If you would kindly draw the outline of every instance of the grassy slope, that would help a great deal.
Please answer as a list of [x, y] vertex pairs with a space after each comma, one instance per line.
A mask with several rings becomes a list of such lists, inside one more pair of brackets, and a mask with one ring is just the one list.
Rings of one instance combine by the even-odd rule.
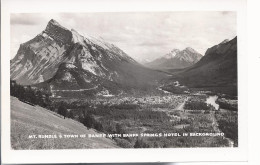
[[11, 97], [11, 144], [13, 149], [65, 149], [88, 148], [118, 148], [112, 140], [105, 138], [76, 138], [64, 139], [66, 138], [58, 139], [29, 139], [28, 136], [31, 135], [57, 135], [64, 134], [68, 135], [75, 134], [97, 134], [96, 130], [90, 129], [88, 130], [84, 125], [78, 122], [71, 119], [64, 119], [58, 115], [50, 111], [40, 107], [36, 106], [32, 106], [22, 102], [17, 99], [18, 98]]

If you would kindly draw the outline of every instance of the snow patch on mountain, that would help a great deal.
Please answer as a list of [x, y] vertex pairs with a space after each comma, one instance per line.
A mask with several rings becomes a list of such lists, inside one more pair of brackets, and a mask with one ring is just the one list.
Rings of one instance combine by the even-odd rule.
[[72, 82], [74, 78], [73, 77], [70, 72], [65, 72], [63, 77], [62, 78], [63, 82], [64, 81]]
[[36, 83], [40, 83], [45, 81], [44, 80], [43, 75], [40, 75], [38, 79], [37, 78]]
[[162, 58], [170, 59], [175, 57], [180, 51], [179, 49], [173, 49], [171, 52], [163, 56]]
[[86, 62], [82, 62], [82, 68], [87, 71], [91, 72], [92, 74], [97, 75], [96, 69], [94, 68], [97, 68], [97, 65], [93, 63]]
[[194, 48], [188, 47], [184, 49], [184, 51], [188, 51], [192, 53], [199, 53], [193, 49]]
[[67, 63], [66, 66], [66, 68], [76, 68], [76, 66], [71, 63]]
[[79, 42], [80, 43], [83, 45], [85, 45], [84, 41], [85, 41], [83, 36], [82, 36], [75, 30], [73, 29], [71, 30], [72, 34], [73, 38], [72, 36], [72, 41], [75, 43]]

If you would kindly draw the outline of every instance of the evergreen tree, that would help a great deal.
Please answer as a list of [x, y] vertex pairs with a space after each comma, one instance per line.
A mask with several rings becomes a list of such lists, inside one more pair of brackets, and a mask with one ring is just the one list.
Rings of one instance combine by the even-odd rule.
[[148, 148], [151, 146], [143, 140], [141, 139], [137, 139], [137, 141], [135, 143], [134, 148]]
[[61, 103], [61, 104], [58, 109], [58, 114], [62, 115], [63, 117], [64, 115], [64, 120], [67, 114], [67, 110], [64, 104], [65, 103]]
[[125, 133], [125, 129], [124, 131], [123, 126], [118, 123], [116, 125], [116, 133], [120, 134], [124, 134]]

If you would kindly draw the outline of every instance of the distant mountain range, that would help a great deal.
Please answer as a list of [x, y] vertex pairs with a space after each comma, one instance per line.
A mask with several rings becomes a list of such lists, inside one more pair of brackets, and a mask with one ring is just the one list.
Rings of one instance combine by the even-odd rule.
[[157, 69], [180, 69], [188, 67], [194, 64], [199, 61], [202, 57], [202, 55], [193, 49], [189, 47], [183, 50], [175, 49], [174, 49], [170, 52], [162, 57], [159, 58], [154, 60], [154, 61], [144, 64], [146, 66], [150, 68]]
[[52, 93], [54, 97], [80, 97], [88, 95], [94, 96], [101, 95], [105, 96], [116, 95], [126, 92], [138, 92], [155, 90], [166, 81], [169, 85], [177, 80], [182, 84], [191, 88], [196, 88], [225, 89], [232, 92], [232, 94], [236, 94], [237, 88], [237, 39], [236, 37], [230, 41], [225, 40], [219, 44], [209, 48], [203, 56], [193, 49], [189, 47], [183, 50], [174, 49], [169, 53], [164, 56], [153, 61], [145, 64], [145, 66], [141, 65], [116, 46], [105, 41], [101, 38], [96, 38], [88, 36], [84, 37], [74, 30], [70, 30], [62, 26], [56, 21], [52, 19], [48, 23], [46, 29], [29, 41], [21, 44], [16, 56], [11, 60], [10, 69], [11, 79], [22, 85], [29, 85], [49, 89]]
[[237, 37], [233, 38], [235, 39], [229, 40], [225, 40], [217, 45], [214, 46], [208, 49], [203, 57], [195, 64], [187, 68], [177, 72], [174, 72], [174, 76], [169, 80], [172, 81], [178, 79], [181, 83], [193, 88], [201, 88], [216, 91], [223, 93], [227, 93], [233, 95], [237, 95]]
[[61, 25], [53, 19], [48, 22], [46, 29], [34, 38], [26, 43], [21, 44], [16, 56], [11, 61], [11, 79], [22, 85], [29, 85], [40, 86], [45, 88], [49, 88], [60, 95], [69, 95], [73, 92], [83, 93], [106, 94], [117, 94], [127, 89], [135, 88], [144, 89], [148, 88], [156, 83], [158, 79], [165, 77], [166, 74], [146, 68], [142, 66], [116, 46], [105, 41], [101, 38], [88, 37], [84, 37], [74, 30], [69, 30]]

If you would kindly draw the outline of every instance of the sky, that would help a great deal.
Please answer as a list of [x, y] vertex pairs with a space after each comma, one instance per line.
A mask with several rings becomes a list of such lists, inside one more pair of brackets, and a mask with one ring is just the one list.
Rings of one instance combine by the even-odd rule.
[[145, 12], [133, 13], [129, 12], [113, 13], [27, 13], [11, 14], [11, 59], [15, 56], [19, 48], [19, 45], [31, 39], [43, 31], [46, 27], [49, 20], [54, 19], [63, 26], [69, 29], [74, 29], [84, 36], [102, 37], [104, 40], [117, 46], [129, 55], [138, 61], [146, 60], [150, 61], [165, 55], [173, 49], [184, 49], [187, 47], [191, 47], [203, 55], [207, 49], [221, 42], [226, 39], [233, 39], [236, 35], [237, 31], [236, 20], [236, 12], [231, 12], [207, 11], [201, 12], [196, 11], [192, 12]]

